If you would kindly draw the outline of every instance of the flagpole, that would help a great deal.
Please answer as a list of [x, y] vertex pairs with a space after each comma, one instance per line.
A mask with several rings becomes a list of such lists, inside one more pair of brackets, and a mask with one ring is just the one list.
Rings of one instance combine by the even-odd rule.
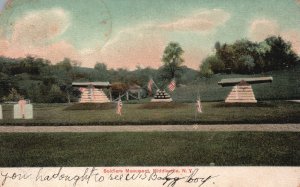
[[150, 81], [151, 79], [153, 83], [157, 89], [159, 89], [155, 82], [154, 81], [152, 77], [149, 77]]
[[198, 111], [197, 112], [198, 108], [197, 110], [198, 105], [197, 107], [198, 103], [199, 98], [200, 100], [200, 87], [198, 83], [197, 97], [196, 101], [195, 114], [195, 122], [196, 120], [196, 119]]
[[195, 113], [194, 116], [195, 119], [194, 120], [196, 123], [197, 111], [197, 105], [195, 105], [194, 108]]
[[152, 78], [153, 83], [157, 89], [159, 89], [157, 85], [156, 84]]

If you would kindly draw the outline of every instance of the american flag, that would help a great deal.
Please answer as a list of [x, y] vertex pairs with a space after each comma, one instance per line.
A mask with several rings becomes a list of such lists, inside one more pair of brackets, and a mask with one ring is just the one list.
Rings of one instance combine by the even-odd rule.
[[169, 91], [171, 91], [171, 92], [175, 90], [176, 86], [176, 84], [175, 79], [173, 79], [168, 86]]
[[22, 116], [22, 118], [25, 118], [25, 110], [26, 102], [22, 97], [18, 102], [20, 110], [20, 112]]
[[94, 95], [95, 91], [95, 87], [92, 87], [91, 91], [92, 89], [92, 95], [94, 101], [95, 99], [95, 93]]
[[198, 113], [202, 113], [202, 107], [201, 102], [199, 97], [196, 102], [196, 109]]
[[81, 87], [80, 86], [79, 90], [82, 94], [85, 90], [85, 88]]
[[153, 79], [150, 79], [147, 86], [147, 87], [150, 95], [152, 92], [152, 86], [154, 82]]
[[117, 108], [116, 112], [118, 115], [122, 115], [122, 104], [123, 106], [122, 101], [120, 97], [117, 103]]

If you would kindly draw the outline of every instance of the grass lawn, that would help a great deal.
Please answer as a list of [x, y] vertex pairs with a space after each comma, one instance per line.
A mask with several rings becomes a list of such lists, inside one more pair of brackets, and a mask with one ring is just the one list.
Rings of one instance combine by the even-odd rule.
[[127, 104], [126, 101], [123, 105], [123, 115], [121, 116], [116, 115], [114, 106], [103, 109], [86, 110], [78, 108], [71, 110], [65, 110], [71, 105], [63, 104], [34, 104], [34, 120], [17, 120], [13, 119], [13, 112], [12, 105], [3, 105], [4, 120], [0, 120], [0, 125], [101, 125], [146, 124], [192, 124], [197, 123], [201, 124], [248, 123], [300, 123], [300, 103], [296, 103], [283, 101], [264, 101], [263, 103], [247, 106], [228, 106], [221, 102], [203, 102], [203, 113], [199, 114], [195, 117], [195, 103], [176, 103], [163, 108], [162, 106], [154, 107], [153, 104], [145, 106], [145, 103], [137, 104]]
[[300, 166], [300, 133], [282, 132], [177, 132], [127, 133], [57, 133], [23, 134], [19, 133], [13, 134], [8, 134], [4, 133], [0, 134], [0, 167], [43, 166], [148, 166], [159, 166], [186, 165], [203, 166], [208, 165], [213, 162], [218, 166], [225, 166], [229, 165], [238, 166], [260, 166], [264, 165], [279, 166]]

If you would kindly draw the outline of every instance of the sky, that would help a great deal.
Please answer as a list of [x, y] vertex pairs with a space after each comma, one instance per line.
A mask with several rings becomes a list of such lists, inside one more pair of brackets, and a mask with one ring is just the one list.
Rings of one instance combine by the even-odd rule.
[[66, 57], [81, 62], [82, 67], [94, 67], [95, 63], [99, 62], [107, 64], [109, 68], [126, 68], [132, 70], [138, 67], [151, 67], [156, 68], [162, 65], [161, 59], [165, 48], [169, 42], [178, 42], [185, 52], [183, 56], [185, 60], [184, 64], [191, 68], [198, 69], [201, 61], [213, 52], [215, 42], [230, 43], [245, 38], [255, 42], [259, 42], [272, 35], [281, 36], [286, 40], [292, 43], [293, 48], [300, 56], [300, 0], [270, 0], [266, 1], [256, 0], [155, 0], [30, 0], [0, 0], [0, 55], [15, 58], [31, 55], [48, 59], [54, 64], [62, 60]]

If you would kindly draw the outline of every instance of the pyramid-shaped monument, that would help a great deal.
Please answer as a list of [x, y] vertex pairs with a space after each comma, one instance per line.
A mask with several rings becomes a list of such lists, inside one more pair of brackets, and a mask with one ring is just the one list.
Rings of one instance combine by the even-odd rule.
[[108, 82], [73, 82], [72, 85], [74, 87], [80, 88], [79, 89], [81, 93], [81, 96], [79, 100], [80, 103], [106, 103], [110, 102], [110, 101], [104, 92], [103, 89], [108, 89], [110, 92], [110, 96], [111, 94], [111, 84]]
[[257, 103], [257, 101], [255, 98], [255, 94], [254, 96], [253, 90], [250, 84], [249, 84], [243, 80], [240, 83], [233, 87], [233, 88], [229, 94], [225, 101], [225, 103]]
[[110, 102], [110, 101], [103, 91], [102, 89], [98, 89], [93, 87], [89, 88], [84, 89], [81, 95], [80, 101], [78, 102], [83, 103], [106, 103]]

